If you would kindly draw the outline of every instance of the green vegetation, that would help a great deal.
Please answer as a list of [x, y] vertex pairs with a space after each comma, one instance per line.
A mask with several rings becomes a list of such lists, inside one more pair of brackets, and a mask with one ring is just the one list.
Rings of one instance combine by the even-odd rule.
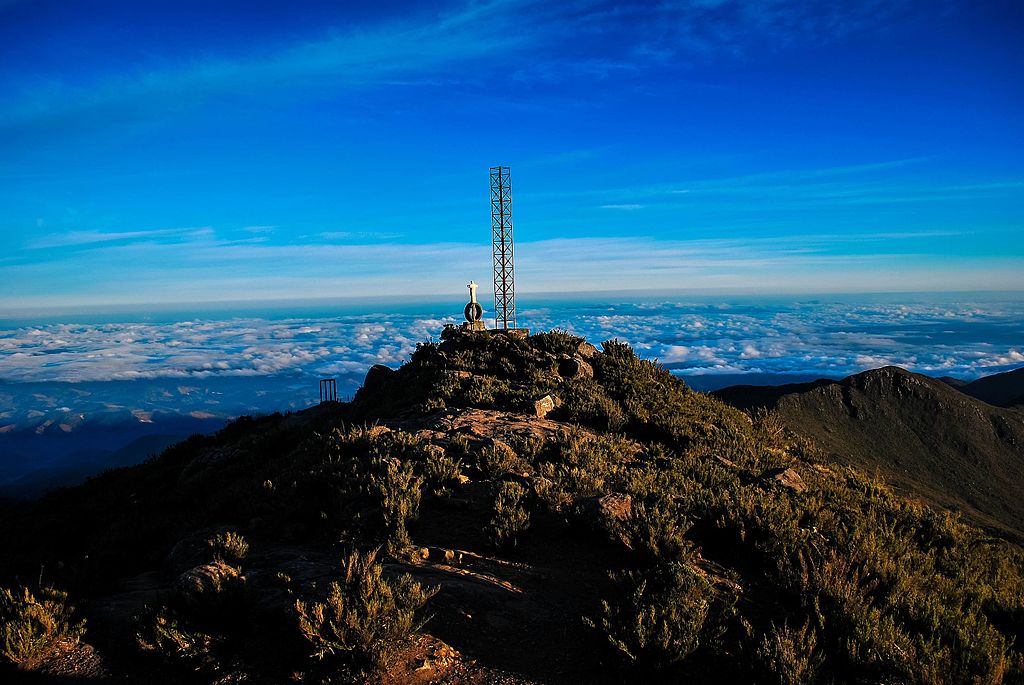
[[[239, 420], [215, 436], [192, 438], [142, 466], [106, 474], [86, 484], [13, 511], [0, 543], [10, 554], [0, 562], [0, 578], [23, 577], [41, 564], [57, 569], [76, 597], [95, 598], [115, 591], [118, 581], [160, 568], [173, 588], [139, 623], [140, 645], [197, 673], [223, 672], [281, 682], [298, 673], [314, 682], [331, 668], [357, 680], [387, 667], [422, 628], [421, 613], [434, 592], [411, 577], [441, 558], [448, 569], [466, 560], [456, 580], [478, 572], [480, 585], [529, 596], [529, 589], [505, 581], [501, 574], [536, 564], [583, 564], [561, 547], [571, 541], [598, 573], [586, 584], [559, 586], [559, 592], [578, 593], [552, 641], [592, 640], [588, 678], [612, 677], [627, 681], [974, 683], [1019, 683], [1024, 675], [1024, 554], [1018, 546], [903, 496], [865, 472], [835, 463], [785, 430], [774, 412], [742, 413], [688, 387], [654, 362], [638, 359], [627, 345], [609, 340], [598, 353], [567, 332], [544, 333], [525, 339], [447, 331], [442, 342], [422, 344], [409, 363], [360, 392], [355, 401], [292, 416]], [[198, 559], [168, 571], [170, 552], [187, 532], [207, 541], [218, 560]], [[472, 408], [514, 413], [518, 428], [501, 434], [494, 414], [457, 429], [455, 420]], [[536, 400], [550, 393], [562, 402], [547, 418], [523, 428]], [[7, 593], [4, 626], [32, 604]], [[475, 621], [470, 610], [446, 605], [437, 614], [446, 621]], [[69, 613], [55, 614], [53, 635], [76, 635]], [[807, 487], [793, 488], [769, 476], [789, 467]], [[444, 633], [483, 640], [475, 622]], [[261, 554], [247, 558], [249, 539]], [[339, 550], [355, 550], [337, 564]], [[438, 553], [439, 536], [450, 549]]]
[[770, 681], [779, 685], [797, 685], [814, 682], [823, 659], [817, 648], [816, 634], [808, 621], [799, 629], [790, 628], [784, 623], [781, 627], [775, 626], [765, 634], [757, 655]]
[[417, 613], [438, 590], [424, 588], [406, 573], [393, 580], [382, 577], [382, 566], [376, 562], [378, 549], [364, 554], [354, 551], [343, 562], [344, 575], [340, 581], [331, 583], [325, 602], [296, 601], [299, 630], [313, 648], [313, 655], [320, 659], [333, 658], [357, 673], [379, 670], [396, 649], [402, 646], [421, 625], [416, 618]]
[[642, 672], [663, 670], [686, 659], [706, 640], [712, 637], [710, 628], [712, 609], [716, 596], [710, 583], [698, 573], [686, 565], [673, 563], [644, 572], [627, 572], [617, 579], [621, 595], [610, 602], [604, 601], [600, 626], [606, 635], [610, 644]]
[[422, 467], [423, 477], [425, 485], [434, 495], [441, 496], [449, 493], [461, 484], [462, 472], [463, 465], [461, 459], [452, 458], [441, 448], [437, 446], [430, 446], [426, 460]]
[[389, 536], [389, 543], [398, 546], [404, 546], [410, 542], [406, 526], [409, 521], [417, 518], [422, 494], [423, 479], [415, 475], [412, 464], [391, 459], [377, 465], [376, 473], [372, 477], [372, 483], [381, 504], [381, 510], [385, 528]]
[[240, 564], [248, 554], [249, 545], [243, 536], [234, 531], [228, 531], [217, 535], [208, 540], [207, 544], [214, 554], [214, 559], [233, 564]]
[[512, 547], [516, 545], [519, 535], [529, 527], [530, 517], [524, 502], [528, 491], [520, 483], [510, 482], [501, 482], [494, 500], [494, 512], [489, 525], [489, 531], [493, 542], [498, 548]]
[[52, 587], [42, 586], [34, 593], [24, 585], [13, 588], [0, 588], [0, 659], [21, 667], [31, 667], [51, 646], [60, 641], [76, 642], [84, 633], [85, 622], [74, 618], [74, 607], [69, 603], [67, 593]]

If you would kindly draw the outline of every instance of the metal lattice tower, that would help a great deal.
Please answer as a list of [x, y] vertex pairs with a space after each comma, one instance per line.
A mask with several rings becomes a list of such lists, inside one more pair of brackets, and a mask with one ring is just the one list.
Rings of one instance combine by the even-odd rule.
[[511, 210], [511, 183], [509, 167], [498, 166], [490, 168], [490, 176], [492, 228], [492, 247], [494, 278], [494, 304], [496, 327], [507, 329], [516, 327], [516, 313], [515, 300], [513, 232]]

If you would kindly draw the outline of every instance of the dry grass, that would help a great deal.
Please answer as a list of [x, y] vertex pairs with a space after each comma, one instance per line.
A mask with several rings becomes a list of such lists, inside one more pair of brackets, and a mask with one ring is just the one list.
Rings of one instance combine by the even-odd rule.
[[67, 593], [52, 587], [42, 586], [34, 593], [24, 585], [12, 589], [0, 588], [0, 658], [23, 668], [30, 668], [49, 647], [60, 640], [77, 641], [85, 632], [85, 620], [75, 621], [73, 606], [69, 603]]

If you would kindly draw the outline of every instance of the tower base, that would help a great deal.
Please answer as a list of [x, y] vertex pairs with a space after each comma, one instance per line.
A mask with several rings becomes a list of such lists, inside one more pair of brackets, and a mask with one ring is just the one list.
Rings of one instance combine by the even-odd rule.
[[530, 329], [524, 328], [509, 328], [505, 329], [501, 328], [496, 328], [494, 329], [488, 329], [488, 332], [494, 334], [503, 334], [515, 338], [524, 339], [530, 336]]

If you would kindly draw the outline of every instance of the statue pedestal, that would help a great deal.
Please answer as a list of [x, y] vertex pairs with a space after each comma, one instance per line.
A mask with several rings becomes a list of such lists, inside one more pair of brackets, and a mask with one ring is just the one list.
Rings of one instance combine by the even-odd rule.
[[476, 321], [468, 321], [461, 324], [461, 329], [465, 331], [487, 331], [486, 324], [481, 320]]

